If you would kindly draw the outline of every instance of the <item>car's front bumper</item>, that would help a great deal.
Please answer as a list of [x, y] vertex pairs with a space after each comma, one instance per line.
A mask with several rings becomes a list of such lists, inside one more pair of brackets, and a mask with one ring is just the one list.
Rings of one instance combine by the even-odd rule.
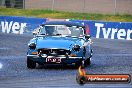
[[[63, 56], [51, 56], [45, 57], [41, 57], [37, 55], [27, 55], [27, 59], [28, 58], [38, 63], [45, 64], [68, 64], [66, 65], [70, 64], [68, 65], [74, 65], [78, 62], [82, 61], [83, 59], [83, 57], [71, 57], [67, 56], [69, 57]], [[52, 63], [47, 62], [46, 58], [60, 58], [61, 60], [61, 62], [50, 62]]]

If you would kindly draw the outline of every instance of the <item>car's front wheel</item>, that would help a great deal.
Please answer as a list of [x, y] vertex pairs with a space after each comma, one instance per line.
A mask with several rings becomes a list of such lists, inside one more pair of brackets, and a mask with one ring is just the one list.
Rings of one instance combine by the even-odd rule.
[[91, 58], [87, 58], [84, 62], [84, 66], [87, 66], [91, 64]]
[[31, 59], [27, 58], [27, 67], [31, 69], [34, 69], [36, 66], [36, 62], [32, 61]]
[[76, 68], [80, 68], [78, 67], [82, 66], [82, 61], [77, 61], [75, 65]]

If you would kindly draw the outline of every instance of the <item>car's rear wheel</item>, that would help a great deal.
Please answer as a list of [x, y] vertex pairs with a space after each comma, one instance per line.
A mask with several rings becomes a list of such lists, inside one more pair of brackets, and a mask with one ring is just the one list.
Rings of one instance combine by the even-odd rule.
[[32, 61], [31, 59], [27, 58], [27, 67], [31, 69], [34, 69], [36, 66], [36, 62]]

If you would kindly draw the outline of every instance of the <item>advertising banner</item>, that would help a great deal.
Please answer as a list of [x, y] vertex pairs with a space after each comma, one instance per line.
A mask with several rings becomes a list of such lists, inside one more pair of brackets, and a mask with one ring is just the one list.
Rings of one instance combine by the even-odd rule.
[[24, 17], [10, 16], [0, 16], [0, 32], [7, 33], [11, 33], [20, 34], [29, 33], [30, 31], [30, 34], [32, 30], [33, 30], [41, 24], [45, 22], [46, 20], [46, 18], [32, 18]]
[[[86, 29], [86, 34], [90, 34], [93, 37], [97, 38], [114, 39], [119, 39], [132, 40], [132, 22], [109, 22], [97, 21], [81, 20], [69, 20], [69, 21], [81, 23], [85, 25]], [[46, 18], [31, 18], [25, 17], [9, 16], [0, 16], [0, 32], [6, 33], [10, 33], [21, 34], [30, 33], [35, 29], [41, 24], [46, 22], [46, 19], [48, 22], [48, 19]]]
[[112, 39], [121, 39], [132, 40], [132, 22], [107, 22], [95, 21], [81, 20], [71, 20], [69, 21], [77, 22], [81, 23], [85, 25], [86, 29], [88, 29], [89, 34], [93, 37], [100, 38], [102, 38], [109, 39], [107, 38]]

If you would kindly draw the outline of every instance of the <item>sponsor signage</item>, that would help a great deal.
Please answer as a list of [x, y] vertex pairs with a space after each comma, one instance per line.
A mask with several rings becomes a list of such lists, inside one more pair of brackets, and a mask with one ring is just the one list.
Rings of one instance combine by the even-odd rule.
[[[128, 40], [132, 40], [132, 22], [108, 22], [96, 21], [80, 20], [68, 20], [74, 22], [78, 22], [84, 24], [86, 28], [86, 34], [90, 34], [93, 37], [99, 38], [112, 39], [119, 39]], [[28, 33], [32, 34], [30, 33], [35, 29], [41, 24], [46, 22], [47, 18], [30, 18], [24, 17], [8, 16], [0, 16], [0, 32], [7, 33], [23, 34], [27, 33], [30, 34]]]
[[9, 16], [0, 16], [0, 32], [7, 33], [9, 33], [22, 34], [31, 32], [33, 30], [41, 24], [45, 22], [46, 20], [47, 19], [39, 18], [29, 18], [23, 17]]
[[112, 39], [121, 39], [132, 40], [132, 22], [104, 22], [94, 21], [90, 21], [84, 20], [86, 21], [75, 20], [71, 20], [69, 21], [78, 22], [84, 24], [86, 26], [86, 30], [88, 27], [89, 31], [89, 34], [94, 37], [98, 38], [102, 38], [109, 39], [107, 38]]

